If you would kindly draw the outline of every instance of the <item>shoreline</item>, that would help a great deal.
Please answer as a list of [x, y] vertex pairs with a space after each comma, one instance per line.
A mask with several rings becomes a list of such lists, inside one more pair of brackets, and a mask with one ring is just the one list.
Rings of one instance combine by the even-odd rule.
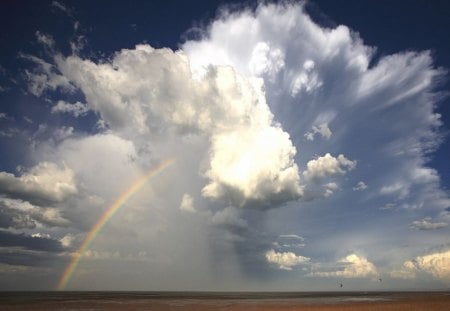
[[163, 311], [196, 311], [200, 310], [209, 311], [217, 310], [226, 311], [246, 311], [250, 310], [271, 311], [303, 311], [313, 310], [317, 311], [346, 310], [351, 311], [355, 310], [368, 311], [382, 310], [393, 311], [434, 310], [439, 311], [450, 310], [450, 292], [445, 291], [437, 292], [305, 292], [255, 292], [251, 293], [247, 292], [147, 292], [0, 292], [0, 305], [2, 310], [6, 311], [45, 310], [51, 311], [74, 310], [85, 311], [89, 310], [132, 311], [142, 310]]

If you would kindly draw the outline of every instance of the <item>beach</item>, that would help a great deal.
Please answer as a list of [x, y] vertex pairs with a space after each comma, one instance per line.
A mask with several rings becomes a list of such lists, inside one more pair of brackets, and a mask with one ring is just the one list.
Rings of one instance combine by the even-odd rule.
[[7, 311], [35, 310], [40, 311], [92, 311], [97, 310], [148, 311], [195, 311], [199, 310], [244, 311], [252, 310], [267, 311], [278, 311], [314, 310], [318, 311], [339, 310], [356, 310], [367, 311], [384, 310], [417, 311], [422, 310], [445, 311], [450, 310], [450, 292], [360, 293], [222, 293], [189, 293], [101, 292], [48, 292], [38, 293], [2, 292], [0, 296], [0, 310]]

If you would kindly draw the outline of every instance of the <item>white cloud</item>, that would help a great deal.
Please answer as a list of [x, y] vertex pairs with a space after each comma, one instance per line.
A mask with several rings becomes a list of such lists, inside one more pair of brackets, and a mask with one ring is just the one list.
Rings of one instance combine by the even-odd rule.
[[276, 252], [275, 250], [271, 249], [265, 253], [265, 257], [267, 261], [267, 262], [278, 265], [279, 269], [288, 270], [292, 270], [292, 268], [299, 265], [304, 264], [310, 261], [310, 258], [298, 255], [292, 252]]
[[344, 175], [348, 170], [352, 170], [356, 165], [356, 161], [351, 161], [341, 154], [336, 158], [328, 153], [323, 156], [309, 161], [307, 164], [307, 169], [303, 173], [306, 180], [313, 181], [318, 181], [329, 176], [340, 175]]
[[206, 172], [206, 176], [211, 180], [209, 184], [205, 186], [202, 192], [206, 197], [217, 198], [223, 197], [228, 193], [232, 194], [231, 199], [240, 206], [257, 202], [262, 206], [270, 207], [275, 204], [297, 199], [302, 195], [299, 185], [299, 177], [297, 165], [292, 161], [296, 151], [289, 140], [289, 136], [279, 128], [269, 127], [265, 129], [236, 131], [222, 135], [217, 135], [212, 144], [211, 168]]
[[380, 190], [380, 194], [385, 195], [392, 195], [397, 194], [400, 199], [402, 199], [408, 196], [410, 191], [410, 185], [402, 181], [399, 181], [387, 186], [383, 186]]
[[75, 239], [74, 235], [70, 234], [66, 234], [66, 235], [62, 237], [59, 241], [60, 241], [62, 246], [66, 248], [70, 247], [72, 246]]
[[[444, 209], [450, 202], [447, 194], [441, 189], [437, 172], [426, 167], [428, 153], [436, 149], [442, 139], [439, 129], [442, 123], [435, 109], [435, 100], [440, 98], [434, 94], [436, 84], [443, 76], [443, 70], [434, 68], [430, 52], [408, 52], [385, 56], [374, 62], [374, 48], [365, 46], [357, 33], [342, 25], [333, 29], [321, 28], [304, 13], [303, 4], [286, 3], [259, 5], [255, 11], [225, 12], [208, 27], [201, 40], [186, 41], [182, 47], [191, 60], [190, 65], [194, 72], [204, 72], [209, 65], [229, 65], [246, 77], [256, 76], [250, 64], [255, 52], [262, 42], [269, 47], [279, 49], [285, 65], [272, 77], [262, 76], [269, 105], [276, 117], [290, 133], [299, 152], [297, 158], [308, 159], [317, 154], [338, 154], [350, 149], [365, 166], [358, 168], [365, 172], [364, 177], [374, 190], [384, 188], [382, 196], [389, 192], [408, 205]], [[333, 120], [333, 144], [325, 147], [315, 140], [320, 124], [329, 124]], [[298, 139], [300, 135], [309, 140], [308, 149], [303, 149]], [[398, 182], [402, 184], [397, 193], [392, 192]], [[363, 142], [370, 142], [371, 148], [365, 148]], [[325, 115], [332, 116], [328, 118], [319, 118]], [[316, 88], [312, 80], [317, 82]]]
[[418, 230], [431, 230], [443, 228], [448, 226], [448, 224], [444, 222], [434, 222], [436, 223], [431, 222], [431, 218], [427, 218], [429, 217], [420, 220], [414, 221], [413, 221], [410, 226], [410, 228]]
[[362, 191], [367, 189], [368, 187], [363, 181], [359, 181], [353, 188], [354, 191]]
[[393, 271], [391, 274], [392, 277], [403, 278], [415, 278], [419, 272], [424, 272], [430, 274], [436, 278], [446, 280], [450, 280], [450, 250], [446, 251], [416, 257], [414, 260], [409, 260], [404, 262], [402, 269], [397, 271]]
[[21, 176], [17, 177], [10, 173], [4, 172], [0, 172], [0, 193], [10, 197], [25, 200], [38, 205], [45, 204], [50, 204], [64, 201], [68, 196], [77, 192], [77, 189], [74, 178], [74, 172], [69, 167], [65, 166], [61, 168], [54, 163], [48, 162], [41, 162], [29, 170], [22, 173]]
[[[316, 89], [322, 86], [322, 82], [319, 78], [317, 72], [314, 71], [315, 63], [310, 59], [303, 62], [303, 70], [299, 73], [297, 75], [293, 80], [291, 88], [291, 96], [294, 97], [298, 95], [301, 91], [305, 91], [307, 93], [311, 93]], [[323, 130], [322, 136], [328, 136], [327, 139], [331, 136], [331, 132], [329, 130]]]
[[337, 184], [333, 182], [329, 182], [331, 183], [326, 183], [323, 188], [324, 190], [323, 196], [325, 197], [329, 197], [330, 196], [339, 188]]
[[273, 78], [275, 74], [279, 72], [284, 66], [284, 57], [283, 52], [279, 49], [275, 48], [271, 48], [266, 42], [258, 42], [253, 50], [251, 58], [249, 62], [250, 71], [256, 76], [260, 76], [266, 74]]
[[332, 132], [329, 128], [327, 123], [322, 123], [317, 126], [313, 126], [312, 128], [312, 132], [308, 132], [304, 135], [308, 141], [314, 141], [314, 138], [316, 134], [320, 134], [323, 138], [327, 139], [327, 140], [331, 138]]
[[44, 238], [49, 239], [52, 237], [48, 234], [38, 233], [33, 233], [35, 234], [31, 234], [31, 237]]
[[416, 257], [415, 261], [412, 261], [418, 269], [423, 270], [427, 272], [432, 274], [432, 275], [437, 278], [450, 280], [450, 250], [443, 252], [437, 253], [433, 253], [428, 255]]
[[416, 271], [415, 264], [411, 261], [404, 261], [402, 269], [398, 270], [393, 270], [395, 271], [390, 272], [390, 276], [394, 278], [405, 279], [414, 279], [416, 276]]
[[338, 261], [338, 265], [342, 267], [342, 268], [336, 271], [324, 271], [314, 272], [310, 275], [324, 277], [332, 277], [355, 278], [359, 278], [374, 277], [378, 275], [377, 269], [372, 262], [368, 261], [365, 257], [354, 254], [351, 254], [343, 258]]
[[[259, 82], [242, 77], [229, 67], [210, 67], [204, 77], [195, 79], [191, 75], [188, 58], [181, 51], [173, 52], [166, 49], [156, 50], [147, 45], [139, 45], [135, 49], [122, 51], [116, 54], [111, 63], [98, 64], [72, 56], [58, 61], [58, 69], [84, 92], [89, 108], [97, 111], [110, 128], [133, 140], [136, 136], [136, 132], [143, 134], [154, 131], [163, 120], [166, 124], [160, 129], [176, 128], [182, 133], [188, 131], [198, 131], [203, 135], [210, 137], [209, 164], [204, 173], [208, 181], [202, 191], [203, 196], [219, 201], [225, 197], [239, 207], [257, 202], [263, 207], [268, 207], [301, 197], [298, 168], [294, 161], [296, 150], [292, 143], [288, 134], [275, 122], [266, 102]], [[153, 74], [147, 75], [150, 70]]]
[[196, 209], [194, 208], [193, 201], [194, 203], [192, 196], [191, 196], [188, 194], [184, 194], [181, 201], [180, 206], [180, 210], [192, 213], [196, 213]]
[[59, 100], [56, 105], [53, 106], [51, 110], [52, 113], [67, 113], [71, 114], [76, 117], [82, 116], [86, 114], [89, 110], [89, 109], [86, 104], [80, 103], [82, 102], [77, 102], [73, 104], [67, 102], [62, 100]]
[[50, 90], [55, 91], [56, 89], [60, 89], [66, 92], [71, 92], [75, 89], [73, 86], [65, 76], [60, 74], [54, 65], [49, 63], [42, 59], [32, 55], [20, 54], [21, 57], [34, 63], [35, 67], [33, 71], [25, 70], [24, 75], [28, 82], [28, 91], [32, 94], [36, 96], [41, 96], [45, 90]]

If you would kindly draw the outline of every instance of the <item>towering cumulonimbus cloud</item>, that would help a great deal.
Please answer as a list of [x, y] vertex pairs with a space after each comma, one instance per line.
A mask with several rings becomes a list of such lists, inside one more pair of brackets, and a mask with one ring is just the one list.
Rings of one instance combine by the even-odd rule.
[[[376, 196], [380, 201], [401, 202], [405, 206], [433, 206], [441, 210], [450, 205], [449, 197], [440, 189], [439, 178], [434, 169], [426, 167], [427, 154], [437, 148], [442, 138], [439, 129], [441, 125], [440, 115], [435, 112], [435, 101], [440, 98], [432, 92], [445, 72], [433, 67], [430, 52], [402, 52], [376, 59], [376, 49], [365, 45], [357, 33], [342, 24], [332, 29], [319, 26], [305, 13], [304, 3], [262, 4], [255, 11], [245, 10], [238, 12], [223, 10], [221, 15], [209, 25], [200, 40], [186, 41], [181, 47], [189, 57], [192, 70], [199, 75], [205, 74], [209, 65], [229, 65], [245, 77], [263, 78], [267, 102], [275, 118], [291, 136], [292, 142], [300, 150], [295, 159], [300, 168], [308, 169], [314, 164], [325, 163], [329, 156], [341, 154], [351, 170], [358, 161], [358, 167], [351, 174], [362, 177], [370, 176], [371, 192], [380, 191]], [[317, 180], [311, 172], [304, 172], [306, 189], [311, 186], [308, 181]], [[393, 185], [400, 185], [395, 192], [385, 192]], [[385, 169], [381, 171], [375, 168], [381, 165]], [[315, 189], [316, 195], [325, 192]], [[324, 139], [314, 139], [318, 134]], [[334, 177], [341, 168], [333, 172]]]
[[[253, 204], [265, 207], [270, 207], [302, 197], [302, 192], [299, 184], [300, 178], [298, 168], [294, 161], [296, 150], [288, 135], [274, 119], [266, 103], [260, 80], [244, 78], [229, 66], [211, 66], [203, 77], [194, 78], [191, 74], [188, 57], [181, 51], [173, 52], [167, 49], [154, 49], [147, 45], [138, 45], [135, 49], [122, 51], [116, 54], [111, 63], [98, 64], [74, 56], [57, 58], [58, 67], [64, 75], [86, 95], [87, 104], [90, 109], [97, 111], [109, 127], [129, 139], [133, 132], [151, 135], [155, 132], [167, 130], [171, 128], [183, 133], [192, 131], [207, 137], [210, 142], [209, 150], [207, 155], [209, 164], [202, 174], [209, 180], [202, 190], [203, 196], [215, 200], [224, 200], [238, 206]], [[59, 101], [54, 110], [61, 110], [61, 105]], [[74, 111], [65, 105], [64, 110]]]

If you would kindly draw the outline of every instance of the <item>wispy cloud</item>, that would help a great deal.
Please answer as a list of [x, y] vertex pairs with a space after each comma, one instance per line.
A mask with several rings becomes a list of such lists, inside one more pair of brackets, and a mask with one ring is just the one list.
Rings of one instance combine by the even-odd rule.
[[448, 224], [444, 222], [432, 222], [432, 219], [430, 218], [425, 218], [420, 220], [414, 221], [411, 223], [410, 228], [418, 230], [431, 230], [443, 228], [448, 226]]

